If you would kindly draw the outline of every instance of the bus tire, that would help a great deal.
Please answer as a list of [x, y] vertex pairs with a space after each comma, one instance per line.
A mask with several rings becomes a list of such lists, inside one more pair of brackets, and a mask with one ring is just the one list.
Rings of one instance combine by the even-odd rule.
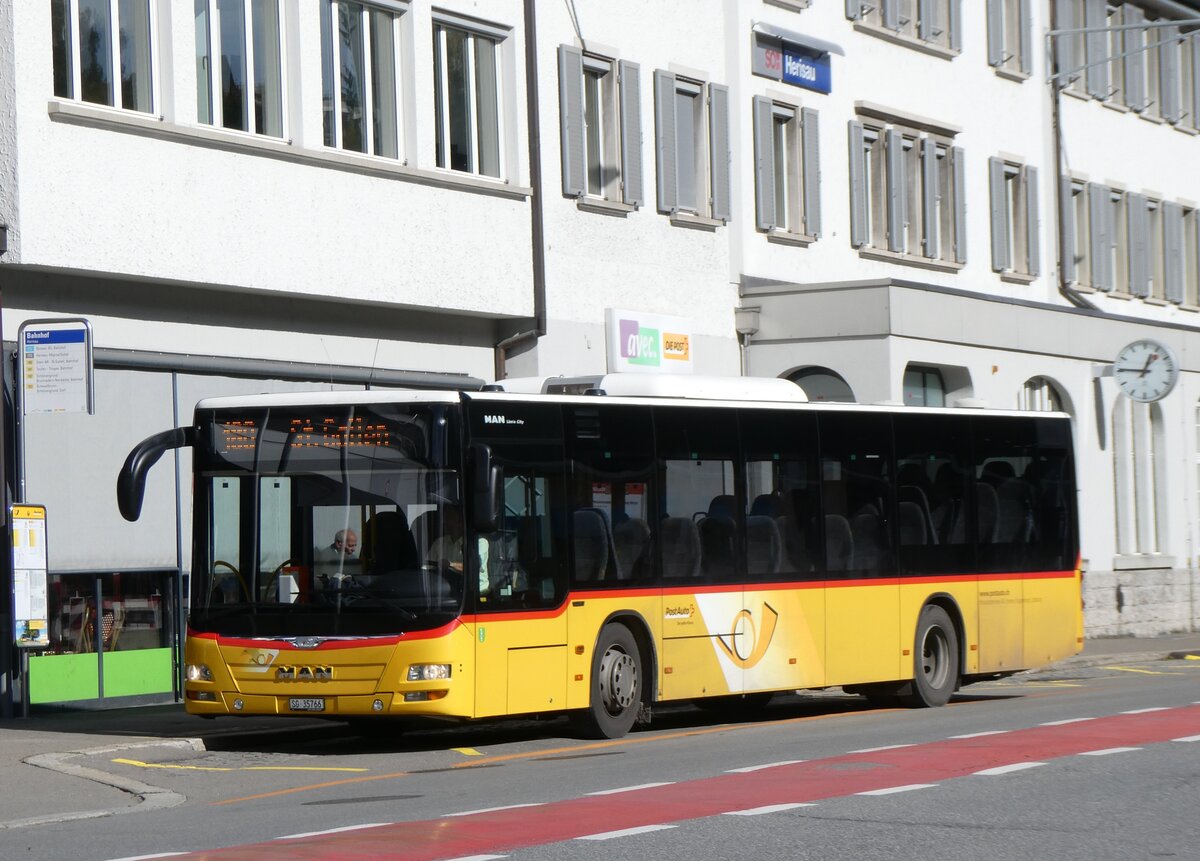
[[636, 640], [627, 627], [618, 623], [609, 623], [601, 631], [593, 657], [590, 700], [589, 708], [582, 715], [582, 729], [588, 737], [613, 739], [626, 735], [632, 727], [640, 712], [642, 696], [642, 660]]
[[948, 614], [942, 607], [930, 604], [924, 607], [919, 617], [914, 640], [914, 678], [908, 704], [914, 707], [939, 707], [945, 705], [958, 687], [960, 664], [958, 637], [954, 626]]

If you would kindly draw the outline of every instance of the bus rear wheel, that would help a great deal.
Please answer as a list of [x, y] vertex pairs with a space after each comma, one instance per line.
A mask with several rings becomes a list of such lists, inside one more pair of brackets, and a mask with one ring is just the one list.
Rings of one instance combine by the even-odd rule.
[[621, 624], [611, 623], [602, 628], [593, 658], [590, 701], [589, 707], [583, 715], [582, 729], [590, 738], [618, 738], [627, 734], [638, 717], [642, 696], [642, 660], [636, 641], [629, 629]]
[[919, 616], [914, 642], [914, 678], [908, 704], [914, 707], [938, 707], [946, 704], [959, 685], [960, 659], [957, 633], [949, 616], [942, 607], [935, 605], [926, 605]]

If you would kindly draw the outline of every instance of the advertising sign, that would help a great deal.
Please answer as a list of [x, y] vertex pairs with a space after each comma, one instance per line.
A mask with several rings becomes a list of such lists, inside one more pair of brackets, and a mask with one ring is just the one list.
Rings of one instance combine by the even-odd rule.
[[13, 505], [10, 510], [12, 526], [12, 557], [15, 635], [16, 646], [22, 648], [45, 648], [49, 646], [47, 588], [46, 511], [43, 505]]
[[607, 365], [609, 372], [644, 372], [689, 374], [693, 371], [691, 321], [684, 318], [615, 309], [606, 309]]
[[19, 350], [21, 358], [21, 395], [22, 413], [94, 412], [92, 388], [93, 372], [91, 327], [87, 320], [70, 318], [24, 321], [19, 330]]

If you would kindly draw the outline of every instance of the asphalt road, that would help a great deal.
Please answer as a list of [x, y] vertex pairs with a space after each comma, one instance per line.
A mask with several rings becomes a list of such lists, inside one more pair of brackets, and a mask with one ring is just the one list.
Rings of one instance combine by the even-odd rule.
[[417, 731], [395, 739], [366, 739], [335, 723], [319, 729], [226, 737], [223, 751], [159, 746], [93, 755], [81, 764], [178, 792], [188, 801], [169, 809], [0, 833], [0, 859], [117, 859], [186, 852], [188, 858], [250, 858], [594, 859], [630, 856], [670, 858], [851, 858], [1060, 859], [1200, 858], [1200, 660], [1123, 663], [1113, 663], [966, 687], [945, 709], [872, 711], [862, 700], [832, 692], [777, 699], [758, 719], [728, 723], [690, 707], [661, 709], [651, 728], [612, 743], [575, 740], [564, 721], [516, 721]]

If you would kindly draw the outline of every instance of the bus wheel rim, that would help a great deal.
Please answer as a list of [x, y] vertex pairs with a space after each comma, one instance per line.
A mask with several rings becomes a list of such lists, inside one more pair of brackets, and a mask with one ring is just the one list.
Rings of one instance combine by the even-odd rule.
[[944, 682], [948, 664], [948, 642], [945, 634], [941, 628], [935, 626], [930, 628], [926, 633], [922, 650], [922, 672], [927, 684], [938, 690]]
[[600, 667], [600, 690], [603, 703], [610, 713], [619, 714], [631, 706], [635, 700], [637, 684], [636, 664], [630, 655], [619, 649], [610, 649], [603, 656]]

